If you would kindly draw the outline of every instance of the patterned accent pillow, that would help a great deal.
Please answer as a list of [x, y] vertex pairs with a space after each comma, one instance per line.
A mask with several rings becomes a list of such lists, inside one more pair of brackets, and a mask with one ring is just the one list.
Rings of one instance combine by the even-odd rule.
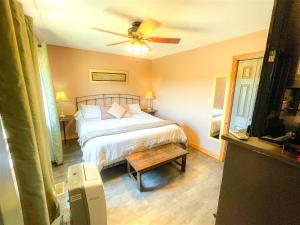
[[114, 116], [108, 113], [108, 110], [112, 107], [110, 106], [106, 106], [102, 105], [100, 106], [101, 112], [101, 119], [104, 120], [116, 118]]
[[120, 105], [116, 103], [113, 103], [109, 110], [107, 112], [112, 115], [119, 119], [120, 119], [125, 115], [126, 111], [126, 109]]
[[122, 117], [124, 118], [128, 118], [132, 116], [133, 115], [129, 109], [129, 106], [127, 105], [122, 105], [122, 108], [123, 106], [126, 110], [126, 112], [124, 116]]
[[[104, 120], [111, 119], [113, 119], [116, 118], [107, 112], [111, 107], [112, 106], [106, 106], [102, 105], [100, 106], [101, 112], [101, 119]], [[125, 118], [129, 118], [133, 115], [132, 114], [129, 109], [128, 105], [122, 105], [122, 108], [123, 106], [126, 110], [126, 112], [124, 116], [122, 117]]]

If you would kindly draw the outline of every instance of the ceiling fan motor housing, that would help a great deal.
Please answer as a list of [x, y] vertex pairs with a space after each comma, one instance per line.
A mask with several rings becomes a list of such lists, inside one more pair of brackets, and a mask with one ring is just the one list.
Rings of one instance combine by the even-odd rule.
[[140, 25], [141, 25], [141, 21], [135, 21], [133, 22], [132, 23], [132, 28], [131, 26], [128, 30], [128, 36], [132, 38], [138, 38], [142, 35], [138, 33], [137, 32], [137, 31]]

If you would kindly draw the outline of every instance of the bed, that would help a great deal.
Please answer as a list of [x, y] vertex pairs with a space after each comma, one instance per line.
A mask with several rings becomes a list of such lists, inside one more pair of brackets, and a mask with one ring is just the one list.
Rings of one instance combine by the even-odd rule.
[[219, 138], [220, 131], [223, 118], [223, 110], [221, 109], [213, 109], [212, 117], [211, 122], [210, 132], [210, 136], [214, 137], [218, 137]]
[[[124, 161], [125, 157], [131, 153], [152, 148], [163, 144], [174, 143], [185, 145], [187, 144], [187, 138], [181, 127], [169, 121], [163, 120], [142, 111], [139, 111], [126, 118], [117, 119], [115, 118], [102, 120], [101, 118], [86, 119], [81, 117], [76, 119], [76, 127], [83, 155], [83, 161], [96, 164], [100, 170], [109, 167], [118, 163]], [[103, 94], [99, 95], [93, 95], [76, 98], [76, 106], [79, 110], [81, 104], [88, 105], [110, 105], [115, 102], [122, 104], [140, 104], [140, 97], [138, 96], [125, 94]]]

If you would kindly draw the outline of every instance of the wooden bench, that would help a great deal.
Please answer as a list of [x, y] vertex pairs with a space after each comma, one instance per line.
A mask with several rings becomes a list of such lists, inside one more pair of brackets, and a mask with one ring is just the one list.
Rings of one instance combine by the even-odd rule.
[[[142, 193], [143, 189], [142, 180], [141, 180], [143, 172], [149, 171], [160, 166], [171, 162], [177, 166], [181, 166], [180, 167], [181, 172], [185, 172], [186, 162], [186, 157], [189, 152], [174, 144], [167, 144], [143, 151], [134, 153], [126, 157], [127, 163], [128, 175], [133, 178], [137, 183], [138, 188]], [[176, 160], [181, 159], [181, 163]], [[135, 171], [130, 171], [132, 167]]]

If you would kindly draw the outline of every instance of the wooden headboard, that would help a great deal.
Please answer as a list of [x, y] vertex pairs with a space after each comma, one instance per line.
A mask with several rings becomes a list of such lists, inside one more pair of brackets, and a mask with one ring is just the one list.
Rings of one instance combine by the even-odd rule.
[[78, 97], [75, 98], [76, 106], [76, 110], [78, 110], [80, 106], [80, 105], [84, 104], [95, 105], [110, 105], [115, 102], [119, 103], [120, 104], [132, 104], [136, 103], [140, 104], [140, 96], [128, 94], [98, 94], [94, 95], [90, 95]]

